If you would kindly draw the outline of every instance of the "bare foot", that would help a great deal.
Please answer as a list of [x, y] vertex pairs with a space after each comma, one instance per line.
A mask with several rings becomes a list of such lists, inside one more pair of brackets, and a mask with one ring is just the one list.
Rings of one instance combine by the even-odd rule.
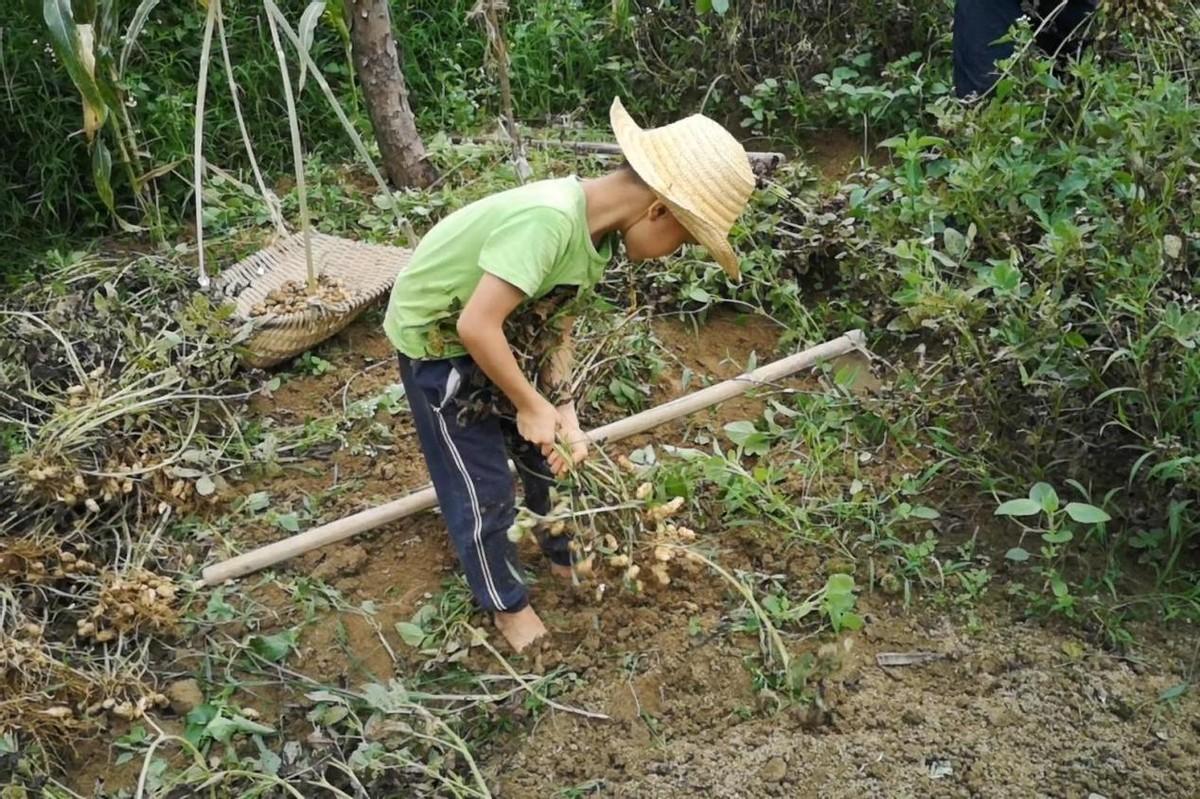
[[494, 614], [494, 621], [498, 629], [515, 652], [519, 653], [529, 645], [547, 632], [543, 623], [532, 607], [528, 605], [521, 610], [514, 613], [498, 612]]

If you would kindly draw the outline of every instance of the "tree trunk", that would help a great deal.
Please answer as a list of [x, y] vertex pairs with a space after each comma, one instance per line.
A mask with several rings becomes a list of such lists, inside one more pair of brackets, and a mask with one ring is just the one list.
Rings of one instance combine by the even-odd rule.
[[387, 0], [344, 0], [345, 16], [349, 26], [353, 58], [388, 178], [397, 187], [428, 185], [438, 177], [435, 168], [425, 160], [425, 149], [417, 131], [398, 57], [397, 45], [393, 36]]

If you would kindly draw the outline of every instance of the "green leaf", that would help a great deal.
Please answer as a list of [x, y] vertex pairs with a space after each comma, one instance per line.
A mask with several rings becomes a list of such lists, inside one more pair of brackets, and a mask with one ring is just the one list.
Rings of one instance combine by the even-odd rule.
[[[298, 28], [298, 32], [301, 48], [307, 53], [311, 53], [315, 30], [326, 5], [325, 0], [313, 0], [303, 12]], [[297, 94], [303, 93], [307, 71], [307, 61], [302, 58], [298, 82]]]
[[856, 631], [862, 628], [864, 624], [863, 619], [856, 613], [850, 612], [840, 616], [838, 623], [838, 628], [852, 631]]
[[729, 8], [729, 0], [711, 0], [712, 9], [720, 16], [724, 16], [727, 12]]
[[692, 286], [686, 293], [687, 297], [692, 300], [706, 305], [712, 302], [712, 296], [705, 290], [697, 286]]
[[213, 622], [218, 622], [229, 621], [235, 618], [237, 614], [235, 608], [224, 600], [223, 589], [218, 588], [211, 596], [206, 606], [204, 619], [208, 621]]
[[1020, 547], [1013, 547], [1006, 554], [1006, 558], [1015, 562], [1027, 562], [1030, 558], [1030, 553], [1026, 550]]
[[221, 743], [228, 743], [234, 734], [238, 733], [259, 734], [272, 734], [276, 731], [271, 727], [253, 722], [239, 715], [229, 718], [222, 715], [217, 715], [204, 728], [204, 734]]
[[940, 518], [940, 513], [935, 509], [924, 506], [917, 506], [912, 508], [909, 515], [913, 518], [931, 520]]
[[194, 745], [199, 745], [208, 723], [218, 715], [218, 709], [213, 704], [205, 703], [188, 712], [185, 718], [187, 725], [185, 729], [184, 738]]
[[1097, 524], [1110, 521], [1112, 517], [1101, 509], [1095, 506], [1084, 503], [1072, 502], [1067, 505], [1065, 509], [1068, 516], [1075, 521], [1082, 524]]
[[297, 514], [294, 512], [279, 515], [275, 516], [275, 523], [284, 530], [290, 532], [298, 532], [300, 528]]
[[829, 576], [825, 588], [827, 594], [836, 595], [845, 595], [853, 593], [855, 585], [853, 577], [847, 574], [841, 573], [837, 573]]
[[425, 631], [419, 626], [410, 622], [398, 622], [394, 625], [396, 630], [405, 644], [415, 648], [420, 647], [426, 636]]
[[1171, 702], [1183, 696], [1189, 691], [1190, 686], [1187, 682], [1179, 683], [1161, 692], [1159, 700], [1163, 702]]
[[263, 735], [270, 735], [275, 733], [275, 729], [270, 726], [255, 722], [238, 715], [233, 718], [236, 731], [250, 734]]
[[1018, 498], [1006, 502], [1000, 505], [993, 514], [1000, 516], [1031, 516], [1041, 512], [1042, 508], [1039, 504], [1028, 498]]
[[260, 491], [247, 495], [243, 503], [242, 509], [252, 512], [259, 512], [269, 507], [270, 501], [270, 492]]
[[266, 747], [259, 738], [255, 738], [259, 749], [259, 757], [262, 770], [271, 775], [277, 775], [282, 766], [282, 759], [275, 753]]
[[207, 475], [202, 475], [197, 481], [195, 485], [195, 489], [198, 495], [207, 497], [211, 495], [215, 492], [216, 488], [215, 484], [211, 477]]
[[991, 281], [994, 288], [999, 294], [1014, 294], [1019, 287], [1021, 276], [1019, 269], [1007, 262], [1002, 262], [995, 265], [991, 272]]
[[267, 636], [256, 635], [250, 638], [248, 644], [249, 648], [261, 657], [271, 662], [281, 662], [295, 646], [298, 636], [295, 630], [290, 629], [273, 635]]
[[1042, 509], [1049, 513], [1053, 513], [1059, 509], [1059, 499], [1053, 487], [1044, 482], [1038, 482], [1032, 486], [1029, 492], [1029, 498], [1040, 505]]
[[387, 686], [377, 683], [365, 684], [360, 690], [364, 700], [374, 708], [386, 712], [393, 712], [405, 706], [409, 701], [408, 694], [402, 682], [394, 678], [389, 680]]
[[1051, 585], [1052, 591], [1056, 597], [1061, 598], [1069, 595], [1069, 587], [1063, 578], [1058, 575], [1051, 576]]
[[92, 157], [93, 176], [99, 196], [110, 213], [115, 214], [115, 201], [111, 182], [112, 160], [111, 154], [102, 138], [97, 138], [94, 143]]
[[742, 420], [728, 423], [723, 428], [728, 438], [736, 444], [742, 445], [749, 437], [757, 432], [755, 425], [751, 422]]
[[223, 716], [218, 715], [210, 721], [203, 730], [203, 734], [221, 743], [228, 743], [232, 736], [235, 730], [235, 725], [233, 721]]
[[1056, 531], [1046, 532], [1041, 535], [1042, 539], [1048, 543], [1055, 544], [1067, 543], [1073, 539], [1073, 533], [1069, 530], [1064, 529]]
[[[88, 65], [94, 63], [93, 55], [85, 45], [80, 34], [80, 28], [74, 21], [70, 0], [43, 0], [43, 18], [53, 50], [82, 96], [85, 108], [85, 125], [88, 110], [94, 115], [96, 127], [103, 124], [107, 117], [108, 110], [94, 77], [94, 70]], [[88, 133], [89, 138], [94, 134], [93, 130]]]
[[954, 258], [958, 259], [966, 255], [968, 248], [967, 240], [965, 236], [954, 228], [948, 227], [943, 232], [943, 239], [945, 248], [947, 253]]

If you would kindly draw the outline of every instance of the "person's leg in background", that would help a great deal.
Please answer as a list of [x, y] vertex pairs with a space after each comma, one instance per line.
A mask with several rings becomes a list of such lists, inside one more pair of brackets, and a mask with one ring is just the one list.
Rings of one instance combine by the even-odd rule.
[[953, 70], [956, 95], [960, 98], [985, 95], [997, 80], [995, 63], [1013, 53], [1012, 43], [995, 43], [1005, 36], [1012, 25], [1022, 15], [1021, 0], [956, 0], [953, 30]]

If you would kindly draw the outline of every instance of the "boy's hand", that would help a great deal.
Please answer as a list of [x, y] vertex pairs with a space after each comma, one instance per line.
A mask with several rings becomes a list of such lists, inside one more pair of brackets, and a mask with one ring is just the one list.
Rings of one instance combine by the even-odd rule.
[[564, 423], [559, 435], [559, 444], [548, 457], [548, 463], [554, 475], [559, 478], [575, 465], [586, 459], [588, 455], [588, 440], [577, 424], [569, 425]]
[[575, 465], [584, 460], [588, 454], [588, 439], [581, 429], [573, 401], [557, 406], [559, 421], [558, 445], [548, 457], [549, 466], [556, 477], [560, 477]]
[[518, 407], [516, 421], [519, 434], [525, 439], [540, 449], [543, 456], [550, 457], [553, 451], [560, 420], [558, 411], [550, 402], [540, 395], [535, 395], [535, 399], [527, 407]]

